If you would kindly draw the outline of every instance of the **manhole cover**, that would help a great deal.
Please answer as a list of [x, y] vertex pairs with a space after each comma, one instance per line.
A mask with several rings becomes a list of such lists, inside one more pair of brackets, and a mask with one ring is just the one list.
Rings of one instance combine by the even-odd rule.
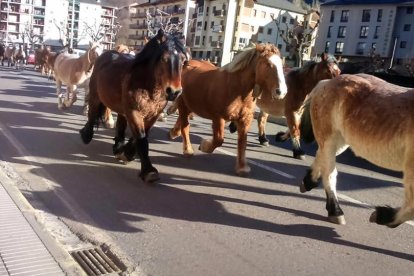
[[88, 275], [108, 275], [113, 274], [111, 275], [116, 275], [122, 271], [116, 263], [112, 260], [111, 260], [109, 256], [103, 252], [101, 248], [97, 247], [91, 249], [76, 251], [70, 253], [74, 258], [78, 262]]

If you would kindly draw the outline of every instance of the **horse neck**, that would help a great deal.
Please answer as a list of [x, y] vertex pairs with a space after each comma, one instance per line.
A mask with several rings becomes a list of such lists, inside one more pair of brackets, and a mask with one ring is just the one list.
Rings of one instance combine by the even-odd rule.
[[152, 91], [158, 86], [162, 86], [162, 84], [160, 80], [155, 75], [153, 66], [146, 63], [144, 63], [136, 66], [135, 67], [131, 73], [130, 84], [130, 89], [134, 90], [138, 88], [141, 88], [151, 92]]
[[232, 89], [233, 93], [235, 93], [245, 95], [251, 93], [255, 85], [256, 71], [255, 73], [256, 62], [252, 62], [254, 63], [250, 64], [243, 69], [239, 70], [235, 72], [228, 72], [230, 79], [234, 80], [230, 82], [234, 85], [238, 85], [238, 89]]
[[91, 61], [90, 56], [89, 58], [90, 52], [92, 50], [88, 50], [85, 54], [80, 57], [79, 58], [80, 62], [81, 60], [82, 66], [82, 71], [88, 71], [90, 67]]
[[306, 95], [310, 93], [311, 91], [322, 78], [318, 77], [318, 71], [317, 73], [318, 67], [318, 63], [316, 63], [312, 65], [312, 67], [307, 70], [300, 70], [299, 68], [299, 71], [296, 77], [293, 81], [296, 85], [300, 84], [302, 88], [303, 89], [300, 89], [303, 94]]

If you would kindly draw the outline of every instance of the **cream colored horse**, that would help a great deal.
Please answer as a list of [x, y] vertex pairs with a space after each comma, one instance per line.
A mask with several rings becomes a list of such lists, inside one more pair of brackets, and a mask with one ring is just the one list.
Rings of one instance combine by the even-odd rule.
[[[96, 58], [102, 53], [102, 49], [100, 45], [96, 43], [92, 43], [86, 53], [79, 57], [78, 55], [66, 53], [60, 54], [57, 57], [54, 63], [54, 74], [56, 82], [58, 101], [58, 108], [61, 109], [67, 108], [73, 105], [77, 98], [77, 93], [76, 88], [89, 80]], [[67, 88], [65, 94], [61, 92], [61, 88], [62, 84], [65, 84]], [[85, 90], [89, 88], [89, 85], [85, 85]]]

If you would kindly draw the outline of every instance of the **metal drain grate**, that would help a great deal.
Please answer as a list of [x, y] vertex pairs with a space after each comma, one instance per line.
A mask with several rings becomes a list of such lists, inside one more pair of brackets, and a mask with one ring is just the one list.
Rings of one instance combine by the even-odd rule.
[[102, 250], [98, 247], [86, 250], [76, 251], [70, 253], [74, 258], [81, 266], [89, 276], [100, 275], [117, 274], [121, 272], [121, 270]]

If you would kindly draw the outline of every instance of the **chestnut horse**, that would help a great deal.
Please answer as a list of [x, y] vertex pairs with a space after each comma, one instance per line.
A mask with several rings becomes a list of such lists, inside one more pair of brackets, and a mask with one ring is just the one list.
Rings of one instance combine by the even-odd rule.
[[320, 62], [310, 61], [301, 68], [294, 69], [288, 72], [286, 76], [286, 82], [288, 89], [287, 96], [280, 100], [274, 100], [270, 99], [269, 95], [262, 95], [262, 97], [257, 99], [256, 105], [261, 109], [257, 119], [258, 127], [259, 141], [261, 145], [268, 145], [268, 140], [265, 133], [265, 127], [269, 114], [273, 116], [280, 117], [285, 116], [288, 128], [287, 132], [280, 132], [276, 134], [276, 141], [281, 142], [285, 141], [290, 137], [292, 142], [293, 152], [293, 157], [299, 159], [305, 159], [305, 154], [300, 145], [300, 117], [301, 113], [300, 109], [306, 97], [320, 80], [333, 78], [338, 76], [341, 72], [338, 66], [338, 63], [334, 56], [323, 53]]
[[[58, 99], [58, 108], [62, 109], [70, 107], [77, 100], [77, 94], [76, 87], [88, 80], [91, 74], [96, 58], [102, 53], [102, 49], [100, 45], [96, 43], [92, 43], [87, 51], [80, 57], [75, 54], [63, 53], [58, 55], [54, 63], [54, 74], [56, 82], [56, 86]], [[66, 95], [61, 92], [62, 83], [66, 85]]]
[[350, 75], [345, 74], [334, 79], [321, 81], [313, 90], [305, 104], [301, 125], [303, 141], [310, 141], [315, 139], [319, 147], [314, 161], [300, 185], [300, 192], [306, 192], [317, 186], [321, 178], [327, 197], [326, 208], [328, 212], [328, 217], [331, 222], [345, 224], [344, 214], [339, 205], [336, 192], [336, 182], [337, 172], [334, 158], [350, 146], [355, 154], [379, 166], [404, 173], [403, 180], [405, 191], [405, 202], [401, 208], [392, 208], [388, 206], [377, 207], [371, 216], [370, 221], [391, 227], [395, 227], [404, 222], [414, 218], [414, 89], [403, 87], [388, 83], [376, 77], [364, 74]]
[[[213, 134], [213, 139], [203, 139], [200, 146], [200, 150], [207, 153], [212, 153], [214, 149], [222, 145], [224, 138], [224, 126], [226, 121], [238, 121], [238, 143], [236, 169], [236, 173], [241, 176], [246, 176], [250, 171], [245, 155], [247, 140], [247, 133], [253, 117], [256, 96], [260, 94], [276, 99], [283, 98], [287, 91], [279, 50], [273, 44], [259, 44], [252, 48], [248, 48], [236, 55], [233, 61], [220, 69], [208, 62], [192, 60], [183, 68], [183, 92], [177, 100], [179, 114], [175, 125], [170, 131], [169, 135], [172, 140], [182, 134], [183, 140], [183, 155], [191, 156], [194, 152], [189, 137], [189, 128], [188, 115], [193, 112], [202, 117], [212, 120]], [[258, 94], [253, 96], [253, 89], [256, 85]]]
[[[148, 137], [149, 131], [166, 105], [168, 99], [173, 100], [175, 95], [181, 90], [181, 75], [183, 64], [186, 58], [184, 46], [175, 35], [165, 33], [162, 29], [155, 35], [134, 58], [114, 51], [107, 51], [97, 59], [90, 81], [90, 88], [88, 120], [84, 127], [80, 130], [81, 137], [84, 143], [88, 144], [93, 139], [94, 126], [98, 125], [103, 112], [108, 107], [118, 114], [116, 129], [115, 144], [113, 148], [114, 155], [125, 162], [134, 160], [136, 151], [141, 159], [141, 172], [139, 176], [145, 183], [151, 183], [159, 179], [158, 170], [153, 167], [149, 157], [149, 150]], [[125, 130], [128, 124], [133, 136], [125, 145]]]

